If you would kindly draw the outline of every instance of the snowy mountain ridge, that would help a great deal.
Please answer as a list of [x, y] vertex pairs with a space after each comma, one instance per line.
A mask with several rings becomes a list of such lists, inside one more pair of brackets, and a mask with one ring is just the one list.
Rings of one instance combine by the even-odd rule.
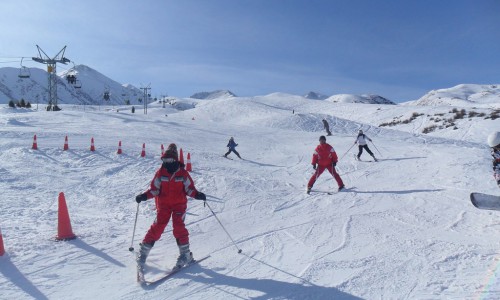
[[500, 84], [494, 84], [489, 85], [479, 84], [461, 84], [450, 88], [440, 89], [431, 91], [417, 100], [406, 103], [409, 105], [432, 106], [446, 106], [469, 107], [479, 105], [500, 104]]
[[[141, 104], [144, 97], [142, 90], [130, 84], [120, 84], [97, 71], [85, 65], [78, 65], [73, 68], [58, 73], [58, 100], [60, 104], [103, 105], [107, 104], [120, 105], [127, 103], [134, 105]], [[430, 91], [419, 99], [401, 103], [397, 105], [432, 106], [445, 106], [468, 107], [478, 105], [499, 103], [500, 95], [499, 85], [494, 84], [488, 85], [482, 84], [462, 84], [454, 87]], [[0, 69], [0, 103], [7, 103], [11, 100], [19, 101], [21, 99], [34, 103], [47, 104], [47, 74], [44, 70], [36, 68], [26, 68], [32, 76], [23, 79], [19, 78], [21, 70], [17, 68], [5, 67]], [[302, 97], [313, 100], [323, 100], [336, 103], [392, 104], [396, 104], [388, 99], [378, 95], [370, 94], [361, 95], [347, 94], [337, 94], [329, 97], [320, 93], [311, 91]], [[228, 90], [216, 90], [209, 92], [197, 92], [189, 97], [194, 99], [211, 100], [219, 98], [238, 98], [235, 94]], [[77, 88], [66, 80], [66, 75], [75, 75], [82, 88]], [[105, 94], [109, 96], [108, 100], [103, 99]]]
[[228, 98], [237, 97], [235, 94], [228, 90], [214, 90], [216, 91], [208, 92], [199, 92], [194, 94], [190, 96], [190, 98], [208, 100], [220, 98]]
[[340, 94], [338, 95], [334, 95], [326, 99], [326, 101], [337, 103], [353, 103], [376, 104], [390, 104], [395, 105], [395, 103], [385, 98], [378, 95], [373, 95], [369, 94], [365, 95]]
[[[120, 105], [124, 104], [128, 100], [132, 104], [140, 103], [139, 98], [142, 102], [142, 91], [130, 84], [123, 85], [107, 77], [93, 69], [84, 65], [77, 65], [74, 68], [60, 72], [57, 77], [57, 86], [58, 104], [102, 105], [109, 104]], [[11, 100], [17, 100], [24, 99], [32, 104], [38, 103], [43, 104], [47, 104], [48, 92], [47, 88], [48, 82], [48, 73], [44, 70], [37, 68], [29, 68], [30, 78], [19, 78], [20, 71], [16, 68], [6, 67], [0, 69], [0, 103], [7, 103]], [[78, 82], [82, 86], [78, 89], [75, 84], [70, 83], [65, 79], [68, 74], [76, 75]], [[109, 100], [103, 99], [106, 92], [109, 97]]]

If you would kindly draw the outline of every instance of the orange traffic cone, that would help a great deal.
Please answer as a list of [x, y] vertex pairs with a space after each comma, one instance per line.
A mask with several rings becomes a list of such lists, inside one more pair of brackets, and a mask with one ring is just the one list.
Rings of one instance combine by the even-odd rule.
[[38, 149], [37, 146], [37, 137], [35, 133], [33, 140], [32, 148], [33, 150], [37, 150]]
[[184, 163], [183, 152], [182, 148], [180, 148], [179, 157], [180, 155], [179, 160], [179, 162], [182, 163]]
[[145, 152], [145, 143], [143, 143], [141, 154], [141, 157], [145, 157], [146, 153]]
[[0, 228], [0, 256], [3, 256], [5, 254], [5, 250], [4, 247], [2, 233]]
[[94, 140], [93, 136], [91, 139], [91, 142], [90, 151], [95, 151]]
[[68, 144], [68, 138], [66, 135], [65, 140], [65, 141], [64, 145], [63, 150], [68, 150], [69, 149]]
[[66, 203], [64, 193], [60, 192], [58, 199], [58, 234], [56, 238], [58, 240], [70, 240], [76, 238], [76, 237], [72, 231], [71, 222], [70, 224], [70, 219]]
[[122, 154], [122, 147], [121, 149], [122, 144], [120, 140], [119, 143], [117, 152], [117, 154]]
[[161, 144], [161, 156], [163, 156], [164, 152], [164, 146], [165, 145]]
[[192, 167], [190, 157], [190, 153], [188, 152], [187, 156], [186, 171], [192, 172], [190, 171], [192, 171]]

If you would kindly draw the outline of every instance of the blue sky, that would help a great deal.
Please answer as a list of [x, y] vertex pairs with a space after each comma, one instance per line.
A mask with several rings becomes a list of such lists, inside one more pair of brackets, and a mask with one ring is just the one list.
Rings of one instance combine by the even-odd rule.
[[[227, 88], [239, 96], [252, 96], [280, 92], [302, 95], [312, 90], [328, 95], [347, 93], [352, 94], [377, 94], [396, 102], [418, 99], [430, 90], [450, 87], [461, 83], [498, 84], [500, 60], [500, 1], [496, 0], [418, 0], [413, 1], [395, 0], [374, 1], [370, 0], [211, 0], [77, 1], [3, 0], [1, 6], [3, 13], [1, 19], [0, 67], [17, 66], [16, 58], [37, 56], [37, 43], [48, 55], [54, 55], [67, 44], [66, 56], [76, 64], [85, 64], [121, 83], [130, 83], [139, 87], [150, 83], [153, 95], [166, 94], [185, 98], [197, 92]], [[27, 61], [26, 66], [44, 68], [39, 64]], [[58, 71], [70, 67], [58, 64]]]

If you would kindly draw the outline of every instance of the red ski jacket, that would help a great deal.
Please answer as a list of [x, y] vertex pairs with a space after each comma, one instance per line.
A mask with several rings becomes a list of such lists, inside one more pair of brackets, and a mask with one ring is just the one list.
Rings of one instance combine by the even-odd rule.
[[324, 167], [331, 165], [333, 163], [337, 163], [338, 159], [337, 155], [333, 147], [327, 143], [323, 143], [325, 144], [319, 144], [316, 148], [313, 154], [312, 159], [312, 163], [313, 165], [317, 164]]
[[157, 209], [167, 208], [171, 208], [176, 205], [187, 205], [187, 196], [194, 197], [198, 192], [195, 187], [192, 179], [188, 172], [183, 168], [181, 167], [171, 175], [165, 168], [161, 167], [156, 173], [150, 185], [150, 189], [146, 191], [148, 199], [156, 197], [156, 203]]

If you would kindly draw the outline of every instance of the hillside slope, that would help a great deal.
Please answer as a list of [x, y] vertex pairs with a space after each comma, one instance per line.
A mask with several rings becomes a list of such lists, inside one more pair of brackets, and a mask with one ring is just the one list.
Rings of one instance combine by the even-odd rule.
[[[0, 186], [4, 199], [0, 204], [0, 224], [7, 254], [0, 258], [0, 288], [3, 297], [10, 299], [166, 299], [400, 299], [497, 299], [500, 295], [498, 276], [499, 223], [497, 213], [475, 209], [467, 198], [472, 191], [500, 194], [492, 178], [489, 153], [484, 141], [487, 134], [495, 129], [495, 123], [477, 117], [467, 121], [485, 135], [472, 140], [465, 135], [431, 136], [370, 125], [378, 122], [376, 114], [363, 113], [357, 121], [354, 117], [366, 104], [338, 104], [273, 93], [268, 96], [197, 101], [192, 109], [180, 111], [152, 103], [147, 114], [131, 113], [129, 109], [101, 109], [89, 107], [84, 111], [68, 105], [58, 112], [0, 109]], [[136, 248], [155, 217], [154, 200], [137, 205], [133, 197], [146, 189], [160, 163], [160, 146], [173, 142], [192, 156], [192, 176], [198, 189], [207, 194], [210, 209], [197, 200], [190, 200], [186, 222], [195, 259], [210, 255], [209, 259], [150, 289], [135, 284], [135, 264], [133, 254], [129, 252], [136, 211], [139, 217], [133, 243]], [[324, 134], [321, 122], [327, 116], [333, 135], [326, 140], [333, 145], [340, 159], [337, 169], [348, 189], [336, 194], [337, 184], [327, 172], [317, 179], [314, 190], [333, 192], [305, 194], [305, 184], [314, 171], [309, 162], [320, 135]], [[148, 259], [148, 276], [156, 276], [174, 264], [178, 250], [169, 225]], [[54, 242], [57, 230], [57, 194], [65, 192], [76, 241]], [[381, 162], [354, 161], [354, 136], [360, 127], [374, 140], [369, 145]], [[230, 135], [234, 137], [243, 160], [221, 158]], [[414, 107], [386, 105], [379, 112], [389, 113], [390, 108], [409, 114]], [[38, 138], [39, 151], [30, 149], [34, 133]], [[69, 137], [69, 151], [63, 151], [62, 147], [65, 135]], [[89, 152], [90, 138], [95, 138], [96, 152]], [[122, 142], [124, 155], [116, 155], [118, 141]], [[146, 146], [146, 157], [139, 157], [143, 142]], [[428, 106], [425, 114], [433, 114], [433, 108]]]

